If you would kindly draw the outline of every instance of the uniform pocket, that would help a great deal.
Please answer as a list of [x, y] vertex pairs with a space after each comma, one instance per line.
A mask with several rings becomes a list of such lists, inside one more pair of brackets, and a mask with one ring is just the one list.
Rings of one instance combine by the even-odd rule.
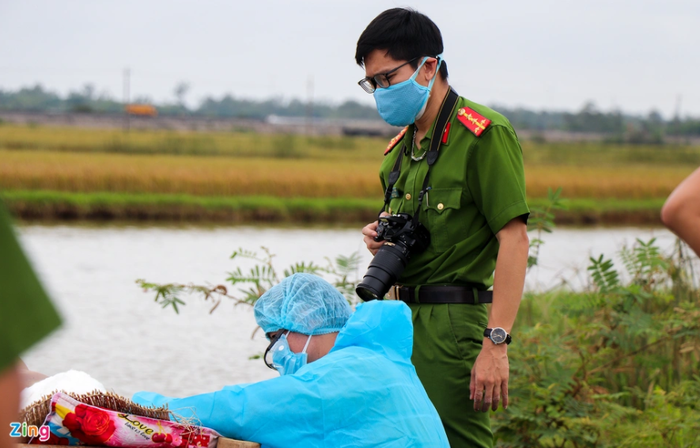
[[482, 346], [483, 332], [487, 324], [487, 311], [485, 305], [481, 304], [447, 304], [451, 328], [460, 356], [467, 363], [469, 371]]
[[461, 239], [460, 235], [464, 225], [456, 218], [461, 205], [462, 188], [435, 188], [429, 190], [424, 201], [424, 208], [431, 239], [431, 244], [436, 252], [444, 252]]

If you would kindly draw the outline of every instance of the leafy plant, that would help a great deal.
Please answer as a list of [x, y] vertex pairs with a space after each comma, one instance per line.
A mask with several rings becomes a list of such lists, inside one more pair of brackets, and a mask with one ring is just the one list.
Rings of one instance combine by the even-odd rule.
[[[241, 305], [251, 305], [270, 288], [281, 281], [279, 274], [273, 263], [274, 256], [267, 247], [261, 247], [262, 254], [241, 248], [233, 252], [230, 259], [244, 259], [253, 261], [254, 265], [245, 273], [240, 266], [228, 273], [227, 282], [238, 290], [231, 292], [228, 286], [221, 284], [213, 286], [205, 285], [170, 283], [164, 284], [152, 283], [142, 279], [135, 281], [146, 292], [155, 292], [155, 302], [159, 303], [163, 308], [172, 307], [175, 312], [179, 314], [179, 307], [186, 304], [184, 297], [193, 295], [201, 297], [205, 301], [212, 301], [213, 305], [210, 312], [214, 312], [224, 299], [232, 300], [234, 306]], [[350, 304], [354, 304], [357, 299], [354, 292], [356, 284], [360, 281], [354, 277], [360, 262], [360, 254], [356, 252], [348, 256], [339, 256], [334, 260], [326, 259], [327, 265], [322, 267], [311, 262], [303, 262], [294, 263], [283, 271], [283, 278], [298, 273], [306, 273], [318, 275], [329, 275], [332, 279], [332, 284], [344, 295]]]
[[669, 263], [660, 253], [659, 248], [655, 246], [656, 238], [652, 238], [649, 242], [645, 243], [639, 239], [636, 240], [636, 244], [630, 249], [624, 247], [619, 254], [628, 272], [632, 277], [632, 283], [641, 285], [646, 288], [650, 288], [662, 278], [669, 268]]
[[619, 284], [618, 272], [614, 268], [613, 261], [609, 259], [605, 260], [603, 255], [601, 254], [598, 259], [592, 257], [590, 258], [591, 264], [587, 269], [589, 271], [593, 281], [599, 291], [605, 293], [613, 291]]
[[612, 260], [603, 255], [590, 259], [588, 270], [591, 280], [590, 288], [579, 293], [561, 289], [526, 297], [522, 305], [530, 311], [520, 316], [531, 320], [519, 320], [513, 332], [518, 335], [518, 343], [509, 347], [512, 370], [510, 384], [511, 405], [507, 411], [494, 414], [494, 428], [498, 447], [696, 447], [700, 441], [700, 344], [700, 297], [692, 279], [692, 268], [684, 248], [679, 244], [672, 255], [663, 255], [653, 239], [647, 242], [637, 240], [632, 248], [622, 248], [620, 255], [629, 281], [625, 281]]
[[530, 251], [527, 266], [528, 270], [538, 264], [539, 252], [541, 247], [544, 243], [542, 236], [542, 232], [551, 233], [555, 226], [554, 220], [555, 216], [553, 212], [557, 210], [566, 210], [567, 206], [565, 202], [561, 197], [562, 188], [560, 186], [555, 192], [549, 187], [546, 207], [532, 207], [530, 215], [528, 219], [528, 232], [536, 232], [537, 236], [530, 239]]

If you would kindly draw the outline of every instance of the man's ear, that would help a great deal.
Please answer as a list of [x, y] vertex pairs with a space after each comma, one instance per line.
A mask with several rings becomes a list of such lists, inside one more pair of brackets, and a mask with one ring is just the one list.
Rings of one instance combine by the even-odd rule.
[[436, 74], [436, 70], [438, 65], [438, 59], [431, 57], [426, 61], [421, 70], [420, 74], [423, 78], [424, 81], [429, 83], [433, 78]]

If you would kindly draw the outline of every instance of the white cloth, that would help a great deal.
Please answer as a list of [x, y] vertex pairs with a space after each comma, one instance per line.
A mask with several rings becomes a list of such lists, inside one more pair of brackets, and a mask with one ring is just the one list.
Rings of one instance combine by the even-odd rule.
[[105, 387], [99, 382], [83, 371], [70, 370], [46, 378], [24, 389], [21, 394], [21, 410], [33, 403], [54, 392], [59, 391], [81, 394], [88, 393], [97, 390], [103, 392], [107, 391]]

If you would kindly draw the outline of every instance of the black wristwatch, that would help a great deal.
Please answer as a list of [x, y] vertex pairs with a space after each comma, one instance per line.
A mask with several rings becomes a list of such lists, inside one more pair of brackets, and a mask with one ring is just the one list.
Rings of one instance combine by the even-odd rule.
[[484, 332], [484, 337], [488, 337], [495, 345], [499, 345], [503, 343], [507, 345], [510, 344], [512, 339], [510, 334], [507, 333], [502, 327], [496, 327], [492, 329], [487, 327]]

